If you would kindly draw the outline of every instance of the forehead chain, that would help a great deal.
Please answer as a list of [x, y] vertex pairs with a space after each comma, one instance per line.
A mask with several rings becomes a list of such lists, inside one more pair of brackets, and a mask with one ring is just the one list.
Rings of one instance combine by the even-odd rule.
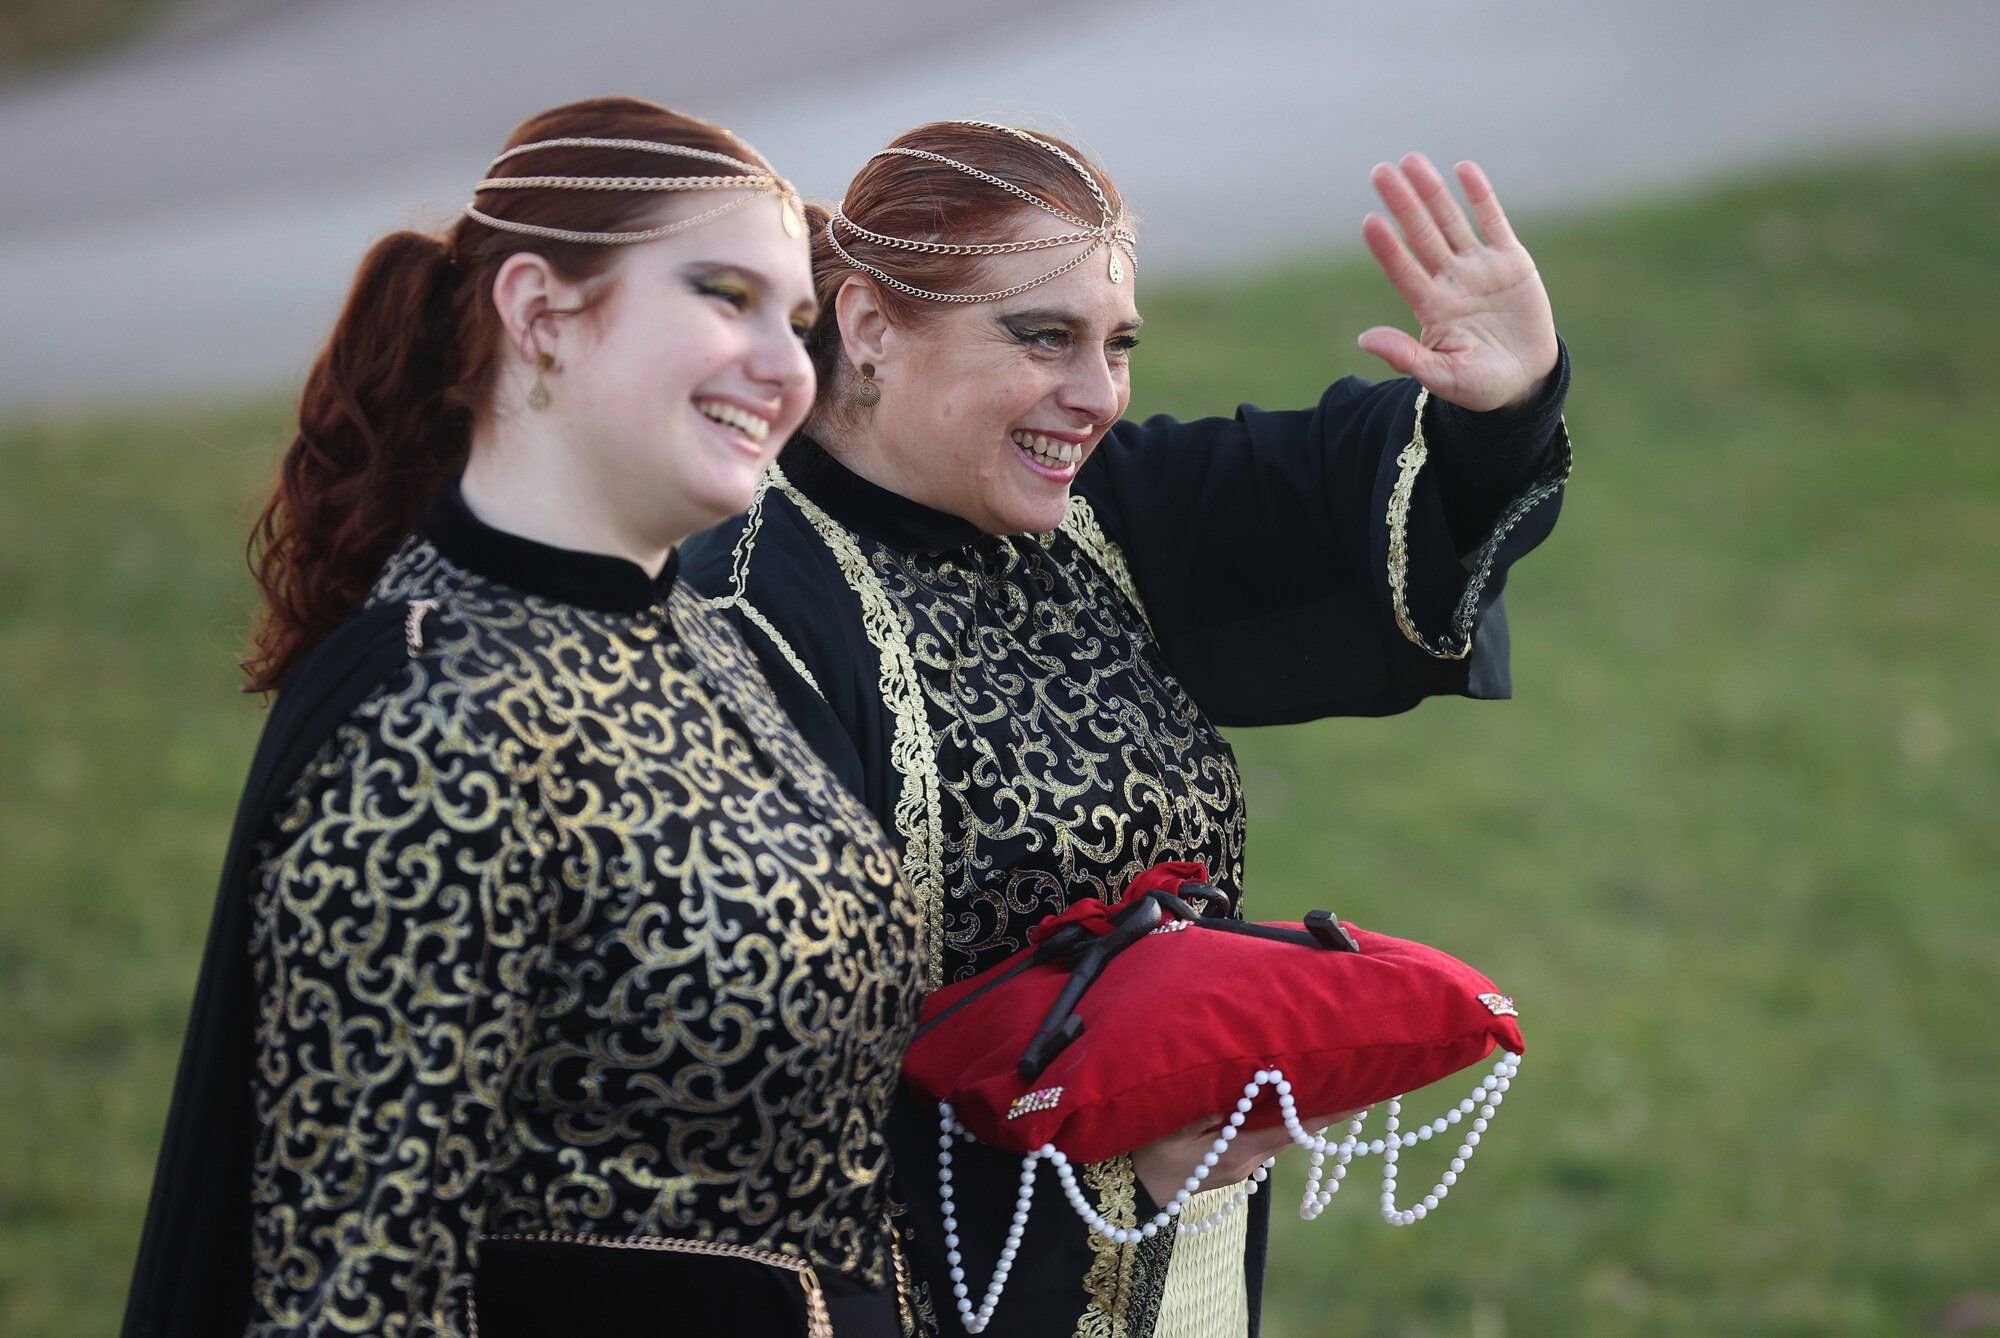
[[[1047, 201], [1017, 184], [952, 157], [926, 150], [897, 146], [884, 147], [874, 157], [898, 156], [936, 162], [1005, 191], [1064, 222], [1074, 230], [1062, 234], [1005, 243], [952, 243], [889, 236], [861, 226], [844, 213], [844, 202], [833, 207], [824, 231], [829, 243], [843, 261], [897, 291], [929, 300], [950, 303], [974, 303], [1006, 298], [1045, 283], [1077, 267], [1102, 248], [1108, 251], [1108, 277], [1115, 283], [1123, 282], [1125, 262], [1136, 268], [1136, 234], [1121, 224], [1095, 174], [1059, 145], [1021, 129], [987, 121], [961, 120], [949, 122], [1003, 133], [1034, 145], [1061, 160], [1081, 178], [1099, 209], [1099, 222], [1091, 223]], [[886, 249], [928, 254], [963, 255], [1009, 254], [1080, 244], [1086, 249], [1038, 277], [1007, 288], [983, 293], [940, 293], [915, 286], [855, 257], [840, 240], [842, 229], [852, 237]]]
[[[505, 219], [479, 209], [475, 201], [466, 203], [464, 215], [498, 230], [557, 241], [590, 244], [620, 245], [644, 242], [687, 230], [745, 207], [770, 194], [780, 198], [785, 231], [796, 238], [804, 233], [804, 213], [796, 190], [756, 149], [749, 149], [753, 163], [723, 153], [659, 141], [592, 137], [566, 137], [527, 143], [503, 151], [489, 163], [486, 177], [475, 186], [475, 199], [480, 192], [534, 189], [609, 191], [684, 191], [719, 190], [744, 192], [741, 197], [672, 224], [647, 229], [624, 231], [596, 231], [558, 228]], [[617, 149], [688, 158], [735, 168], [735, 173], [672, 177], [543, 175], [500, 177], [491, 175], [499, 165], [524, 153], [561, 148]]]

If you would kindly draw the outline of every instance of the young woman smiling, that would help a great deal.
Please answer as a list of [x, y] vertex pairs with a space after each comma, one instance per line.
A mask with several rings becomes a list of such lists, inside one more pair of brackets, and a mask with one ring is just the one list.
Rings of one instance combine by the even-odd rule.
[[914, 1016], [922, 921], [879, 826], [796, 736], [737, 636], [676, 578], [680, 540], [749, 505], [760, 472], [809, 410], [816, 380], [802, 342], [817, 310], [798, 197], [752, 149], [720, 128], [636, 99], [559, 106], [520, 126], [447, 234], [392, 234], [371, 251], [301, 399], [297, 436], [256, 534], [266, 607], [249, 667], [253, 689], [280, 692], [238, 814], [134, 1283], [126, 1334], [506, 1334], [703, 1332], [880, 1335], [902, 1332], [886, 1199], [885, 1115]]
[[[1311, 408], [1191, 422], [1124, 422], [1136, 334], [1135, 241], [1115, 184], [1062, 141], [986, 122], [939, 122], [907, 132], [863, 166], [836, 212], [813, 217], [819, 314], [810, 342], [822, 383], [808, 432], [790, 444], [750, 513], [689, 544], [688, 578], [735, 616], [801, 731], [895, 834], [930, 926], [927, 984], [965, 979], [1024, 947], [1036, 922], [1085, 895], [1109, 899], [1154, 861], [1199, 859], [1241, 901], [1245, 812], [1235, 763], [1218, 727], [1400, 712], [1435, 694], [1508, 695], [1508, 639], [1499, 597], [1508, 566], [1549, 533], [1570, 462], [1560, 414], [1569, 374], [1541, 281], [1476, 166], [1458, 172], [1484, 238], [1421, 156], [1377, 168], [1374, 182], [1397, 223], [1371, 215], [1362, 234], [1423, 330], [1369, 329], [1359, 342], [1410, 379], [1336, 381]], [[1039, 1196], [1021, 1248], [1030, 1255], [987, 1334], [1219, 1334], [1255, 1330], [1265, 1216], [1177, 1244], [1171, 1232], [1121, 1247], [1089, 1233], [1054, 1193]], [[966, 1281], [936, 1218], [936, 1115], [902, 1102], [894, 1121], [899, 1197], [912, 1215], [917, 1271], [933, 1298], [966, 1314]], [[1197, 1130], [1089, 1169], [1084, 1178], [1113, 1222], [1142, 1220], [1201, 1156], [1208, 1137]], [[956, 1163], [964, 1259], [991, 1259], [1000, 1249], [1018, 1163], [960, 1148]], [[1226, 1187], [1275, 1151], [1276, 1143], [1245, 1137], [1206, 1183]]]

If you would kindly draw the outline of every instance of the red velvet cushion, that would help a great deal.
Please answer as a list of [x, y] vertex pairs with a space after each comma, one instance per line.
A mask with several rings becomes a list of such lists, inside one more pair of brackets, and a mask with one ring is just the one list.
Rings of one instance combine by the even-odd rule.
[[[1510, 1004], [1481, 973], [1439, 949], [1347, 926], [1362, 951], [1353, 954], [1191, 927], [1148, 935], [1115, 957], [1076, 1008], [1085, 1030], [1035, 1081], [1020, 1080], [1015, 1066], [1068, 976], [1061, 963], [1035, 967], [973, 1001], [918, 1039], [905, 1058], [904, 1080], [928, 1099], [950, 1101], [962, 1125], [982, 1142], [1024, 1153], [1050, 1142], [1072, 1159], [1090, 1162], [1124, 1153], [1202, 1120], [1230, 1113], [1257, 1069], [1282, 1070], [1302, 1119], [1358, 1108], [1425, 1086], [1487, 1057], [1497, 1046], [1521, 1054], [1525, 1044]], [[923, 1011], [927, 1021], [1018, 961], [1019, 957], [931, 995]], [[1172, 887], [1200, 866], [1160, 866], [1134, 882], [1127, 899], [1152, 887]], [[1088, 899], [1048, 922], [1083, 922], [1102, 934], [1107, 907]], [[1280, 1124], [1276, 1095], [1266, 1090], [1246, 1119], [1249, 1129]]]

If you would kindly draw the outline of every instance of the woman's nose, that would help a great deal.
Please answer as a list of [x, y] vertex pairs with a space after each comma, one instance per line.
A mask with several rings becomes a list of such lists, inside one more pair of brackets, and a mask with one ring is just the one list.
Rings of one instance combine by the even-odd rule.
[[785, 394], [804, 384], [810, 385], [814, 377], [812, 363], [802, 343], [787, 321], [780, 325], [775, 334], [761, 334], [748, 361], [748, 369], [753, 378], [777, 394]]
[[1107, 423], [1115, 419], [1121, 411], [1119, 382], [1108, 358], [1101, 353], [1081, 355], [1076, 361], [1073, 373], [1065, 382], [1058, 399], [1064, 409], [1090, 419], [1093, 423]]

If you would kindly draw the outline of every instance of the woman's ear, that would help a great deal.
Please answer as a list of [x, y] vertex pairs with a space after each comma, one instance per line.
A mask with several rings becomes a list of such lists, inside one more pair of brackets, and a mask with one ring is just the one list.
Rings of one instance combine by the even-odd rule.
[[508, 257], [495, 276], [492, 293], [495, 308], [506, 330], [508, 340], [523, 362], [534, 363], [542, 353], [554, 353], [554, 325], [544, 319], [567, 308], [573, 286], [562, 281], [546, 258], [524, 250]]
[[863, 276], [853, 275], [845, 280], [835, 296], [835, 309], [843, 349], [850, 364], [857, 368], [862, 364], [887, 365], [894, 341], [894, 331], [875, 284]]

